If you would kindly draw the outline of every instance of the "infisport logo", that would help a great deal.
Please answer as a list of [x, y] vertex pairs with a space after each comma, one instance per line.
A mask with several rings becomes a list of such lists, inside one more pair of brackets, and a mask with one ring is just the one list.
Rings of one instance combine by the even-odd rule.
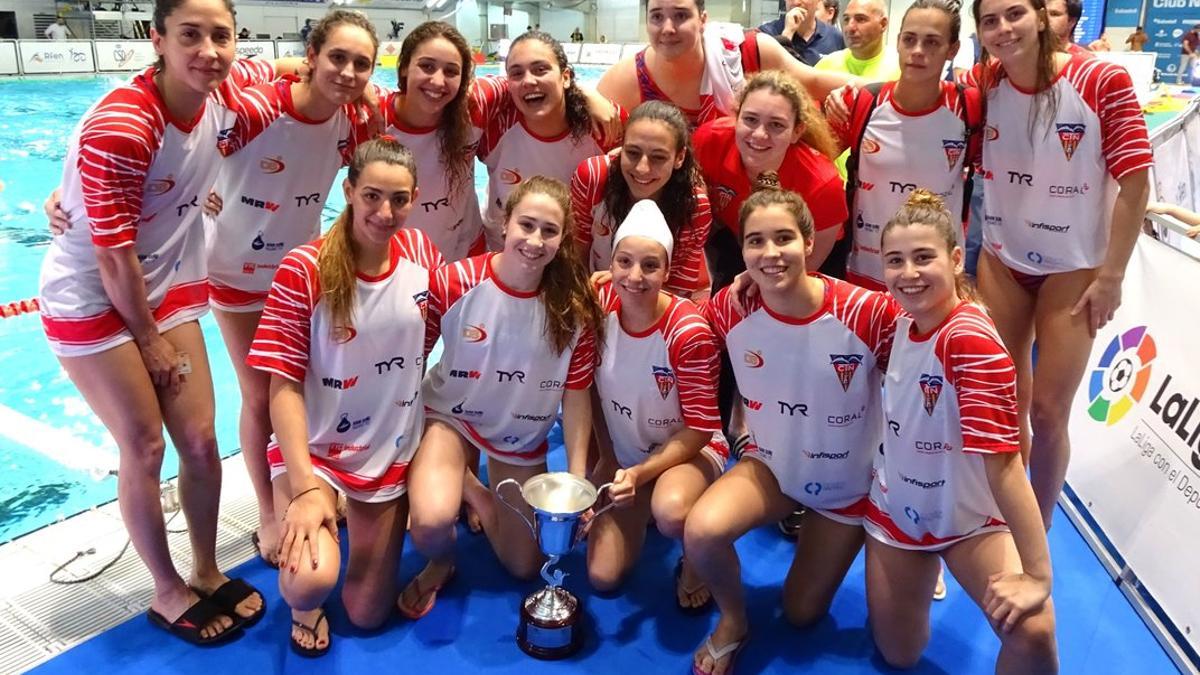
[[1093, 420], [1112, 426], [1122, 419], [1143, 397], [1149, 386], [1152, 369], [1151, 365], [1157, 353], [1155, 342], [1144, 325], [1129, 329], [1111, 340], [1090, 375], [1088, 395], [1089, 402], [1088, 413]]

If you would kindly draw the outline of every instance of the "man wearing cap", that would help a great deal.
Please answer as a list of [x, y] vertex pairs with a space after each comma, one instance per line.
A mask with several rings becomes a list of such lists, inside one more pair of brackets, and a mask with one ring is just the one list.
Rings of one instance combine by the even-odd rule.
[[1191, 79], [1191, 74], [1197, 51], [1200, 46], [1200, 23], [1192, 27], [1182, 38], [1180, 66], [1177, 76], [1177, 83], [1182, 85], [1184, 78]]

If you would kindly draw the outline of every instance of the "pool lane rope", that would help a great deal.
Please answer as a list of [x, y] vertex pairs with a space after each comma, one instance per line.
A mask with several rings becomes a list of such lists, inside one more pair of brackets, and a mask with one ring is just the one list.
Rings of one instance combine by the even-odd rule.
[[37, 298], [30, 298], [23, 300], [11, 302], [6, 304], [0, 305], [0, 318], [7, 318], [29, 313], [35, 313], [39, 311], [39, 303]]

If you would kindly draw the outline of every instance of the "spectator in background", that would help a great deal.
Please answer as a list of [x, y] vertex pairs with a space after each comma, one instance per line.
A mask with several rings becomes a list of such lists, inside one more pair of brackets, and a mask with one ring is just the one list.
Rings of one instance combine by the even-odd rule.
[[[1138, 26], [1133, 34], [1127, 37], [1125, 42], [1129, 47], [1129, 51], [1139, 52], [1144, 51], [1144, 46], [1149, 40], [1149, 36], [1144, 30], [1143, 26]], [[1106, 39], [1106, 34], [1101, 36], [1102, 40]]]
[[822, 7], [822, 0], [787, 0], [787, 12], [778, 19], [762, 24], [758, 30], [775, 37], [793, 57], [809, 66], [815, 66], [823, 55], [846, 48], [840, 33], [829, 25], [817, 20], [818, 9]]
[[876, 81], [889, 81], [897, 79], [900, 73], [897, 51], [884, 49], [888, 21], [886, 0], [851, 0], [842, 18], [844, 42], [848, 47], [823, 56], [816, 65], [816, 69], [844, 72]]
[[823, 0], [822, 6], [818, 13], [818, 20], [837, 29], [839, 28], [838, 23], [838, 19], [840, 12], [840, 4], [839, 0]]
[[1200, 47], [1200, 24], [1197, 24], [1182, 37], [1181, 51], [1180, 68], [1177, 74], [1177, 83], [1182, 84], [1185, 77], [1191, 80], [1191, 72], [1196, 56], [1197, 48]]
[[55, 22], [51, 24], [45, 29], [44, 34], [46, 39], [59, 41], [66, 40], [73, 37], [71, 32], [65, 23], [65, 19], [61, 16], [56, 18]]
[[399, 39], [400, 34], [404, 27], [404, 23], [394, 20], [390, 20], [391, 30], [388, 36], [389, 39]]
[[313, 27], [312, 24], [313, 19], [306, 19], [305, 24], [300, 30], [300, 37], [303, 42], [307, 43], [308, 39]]
[[602, 43], [607, 43], [607, 40], [606, 35], [602, 34], [599, 39], [599, 43], [604, 44]]
[[1075, 29], [1082, 15], [1082, 0], [1046, 0], [1046, 9], [1051, 30], [1061, 40], [1064, 51], [1070, 54], [1081, 53], [1086, 54], [1088, 50], [1074, 42], [1074, 35]]
[[578, 25], [574, 30], [570, 37], [572, 42], [580, 43], [584, 41], [584, 37]]
[[243, 26], [238, 34], [238, 39], [248, 39], [252, 37], [250, 30], [246, 27]]
[[1181, 206], [1162, 202], [1148, 202], [1146, 209], [1147, 214], [1152, 213], [1170, 216], [1178, 220], [1189, 228], [1185, 235], [1192, 239], [1197, 239], [1200, 235], [1200, 215]]

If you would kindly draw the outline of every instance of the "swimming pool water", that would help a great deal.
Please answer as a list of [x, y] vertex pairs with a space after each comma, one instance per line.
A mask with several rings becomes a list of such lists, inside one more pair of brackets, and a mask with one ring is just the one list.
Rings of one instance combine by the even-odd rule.
[[[116, 498], [116, 479], [101, 472], [116, 465], [117, 449], [101, 423], [96, 419], [48, 349], [36, 313], [0, 320], [0, 543]], [[0, 80], [0, 180], [6, 186], [0, 192], [0, 305], [36, 296], [40, 266], [50, 239], [40, 205], [60, 180], [66, 142], [82, 114], [104, 93], [129, 79], [127, 75]], [[216, 430], [222, 457], [237, 451], [238, 389], [233, 371], [211, 314], [201, 321], [213, 372], [216, 401]], [[344, 206], [340, 190], [332, 190], [323, 215], [326, 226]], [[582, 83], [595, 84], [604, 68], [580, 67], [577, 74]], [[389, 88], [395, 85], [395, 72], [381, 69], [372, 79]], [[163, 469], [163, 478], [176, 476], [177, 466], [173, 452], [168, 451]], [[477, 166], [476, 187], [481, 196], [486, 189], [486, 170]], [[480, 66], [480, 74], [499, 74], [498, 66]]]

